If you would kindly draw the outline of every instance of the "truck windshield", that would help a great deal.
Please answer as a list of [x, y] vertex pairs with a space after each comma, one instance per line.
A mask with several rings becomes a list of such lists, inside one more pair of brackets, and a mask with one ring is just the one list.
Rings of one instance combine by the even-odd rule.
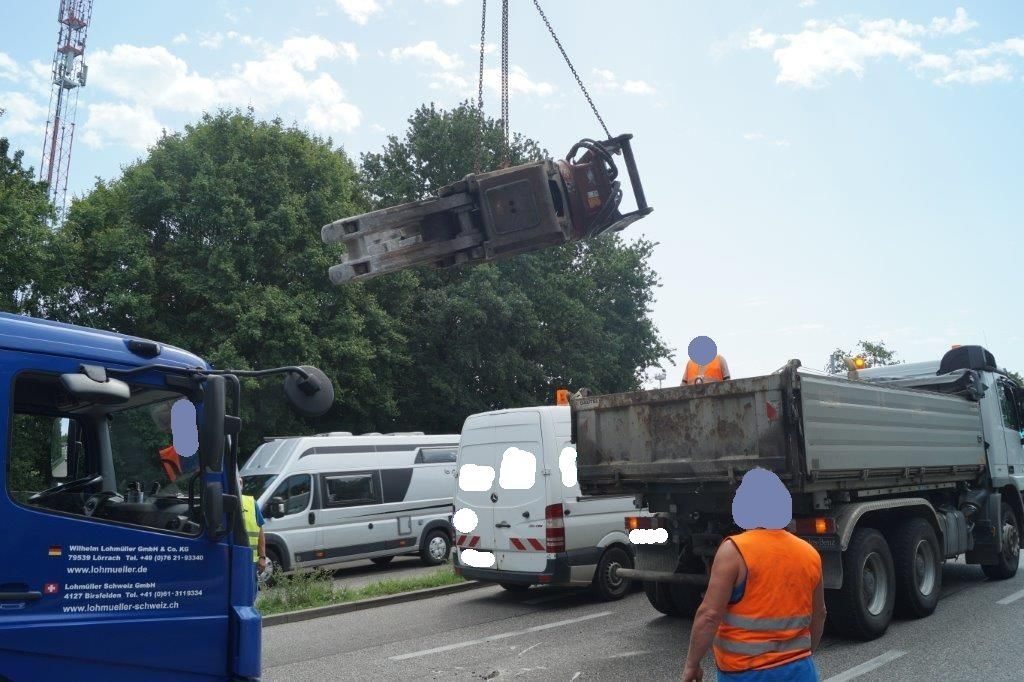
[[184, 398], [176, 392], [142, 384], [131, 384], [131, 398], [126, 403], [110, 406], [78, 401], [61, 389], [58, 375], [25, 373], [15, 380], [9, 472], [7, 483], [9, 496], [19, 503], [60, 513], [91, 516], [94, 520], [127, 523], [193, 534], [199, 533], [198, 502], [190, 506], [187, 495], [189, 481], [198, 470], [197, 453], [175, 451], [170, 424], [171, 405]]

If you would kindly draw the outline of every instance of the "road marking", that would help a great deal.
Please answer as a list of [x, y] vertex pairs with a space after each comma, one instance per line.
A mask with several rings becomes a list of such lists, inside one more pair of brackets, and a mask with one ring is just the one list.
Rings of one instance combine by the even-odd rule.
[[824, 682], [844, 682], [854, 679], [879, 668], [905, 655], [908, 652], [897, 650], [891, 650], [834, 676], [827, 678]]
[[576, 680], [582, 675], [582, 671], [579, 671], [575, 673], [570, 682], [574, 682]]
[[998, 604], [1003, 605], [1009, 604], [1022, 598], [1024, 598], [1024, 590], [1020, 590], [1002, 599], [997, 602]]
[[612, 611], [605, 611], [577, 618], [564, 620], [536, 626], [517, 631], [496, 634], [484, 638], [456, 643], [410, 653], [390, 657], [389, 660], [397, 661], [404, 660], [476, 645], [554, 628], [586, 621], [611, 615]]
[[528, 651], [540, 645], [540, 642], [539, 642], [524, 649], [516, 655], [521, 656]]

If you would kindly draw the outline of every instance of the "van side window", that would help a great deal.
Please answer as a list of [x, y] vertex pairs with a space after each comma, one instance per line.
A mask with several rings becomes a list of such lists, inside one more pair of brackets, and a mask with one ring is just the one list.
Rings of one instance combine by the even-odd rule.
[[417, 454], [415, 460], [415, 464], [455, 463], [457, 460], [455, 448], [421, 448]]
[[297, 474], [291, 476], [278, 486], [272, 497], [279, 497], [285, 501], [285, 514], [288, 515], [303, 512], [308, 507], [311, 495], [311, 476], [307, 474]]
[[342, 507], [380, 503], [380, 488], [377, 471], [352, 474], [328, 474], [323, 476], [323, 486], [325, 506], [330, 507]]

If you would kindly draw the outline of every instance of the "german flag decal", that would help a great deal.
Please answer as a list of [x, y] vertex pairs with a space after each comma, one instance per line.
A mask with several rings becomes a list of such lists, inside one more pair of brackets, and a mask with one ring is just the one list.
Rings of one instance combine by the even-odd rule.
[[62, 548], [59, 546], [50, 546], [47, 554], [51, 557], [58, 557], [62, 556]]

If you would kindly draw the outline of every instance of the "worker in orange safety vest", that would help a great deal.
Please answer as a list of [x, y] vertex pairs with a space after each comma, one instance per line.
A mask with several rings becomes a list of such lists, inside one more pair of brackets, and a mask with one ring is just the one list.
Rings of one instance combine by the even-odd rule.
[[688, 360], [684, 374], [682, 385], [705, 383], [711, 381], [725, 381], [731, 378], [725, 358], [720, 355], [716, 355], [710, 363], [703, 365], [699, 365], [692, 360]]
[[773, 472], [759, 468], [749, 471], [744, 477], [732, 503], [735, 524], [746, 530], [723, 541], [714, 557], [708, 587], [693, 622], [690, 643], [682, 677], [683, 682], [702, 680], [701, 660], [712, 646], [720, 680], [738, 682], [807, 681], [820, 679], [811, 656], [821, 640], [826, 615], [820, 555], [811, 545], [786, 530], [792, 519], [792, 502], [788, 489]]

